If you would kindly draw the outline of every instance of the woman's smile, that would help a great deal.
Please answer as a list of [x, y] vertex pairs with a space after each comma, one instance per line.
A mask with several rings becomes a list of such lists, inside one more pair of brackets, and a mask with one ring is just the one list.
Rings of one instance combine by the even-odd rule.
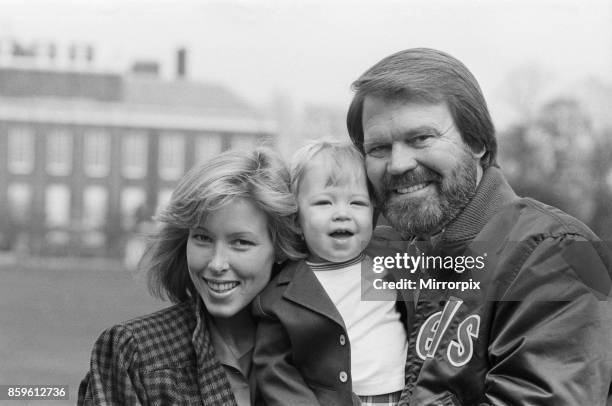
[[216, 280], [205, 278], [203, 278], [211, 291], [218, 294], [226, 294], [232, 291], [240, 285], [239, 281], [220, 280]]

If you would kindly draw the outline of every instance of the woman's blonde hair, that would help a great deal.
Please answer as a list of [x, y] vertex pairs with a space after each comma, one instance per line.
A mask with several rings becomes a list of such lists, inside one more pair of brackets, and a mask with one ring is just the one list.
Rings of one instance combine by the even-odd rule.
[[141, 261], [141, 267], [148, 270], [149, 288], [153, 295], [162, 298], [167, 297], [173, 302], [180, 302], [197, 296], [197, 292], [189, 276], [186, 257], [186, 246], [190, 229], [196, 226], [210, 213], [238, 199], [248, 200], [265, 213], [268, 223], [268, 231], [275, 248], [276, 261], [305, 257], [299, 250], [297, 230], [295, 224], [297, 206], [294, 198], [290, 191], [290, 180], [287, 168], [274, 152], [266, 148], [258, 148], [251, 152], [229, 151], [191, 169], [181, 180], [172, 194], [169, 204], [154, 218], [161, 223], [158, 230], [151, 238], [146, 252]]

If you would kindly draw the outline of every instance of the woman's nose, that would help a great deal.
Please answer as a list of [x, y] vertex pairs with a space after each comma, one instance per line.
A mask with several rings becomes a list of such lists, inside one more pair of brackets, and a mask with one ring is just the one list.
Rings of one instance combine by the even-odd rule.
[[227, 256], [224, 248], [217, 245], [214, 250], [213, 256], [209, 263], [209, 268], [213, 271], [217, 272], [221, 272], [225, 271], [229, 269], [229, 264]]

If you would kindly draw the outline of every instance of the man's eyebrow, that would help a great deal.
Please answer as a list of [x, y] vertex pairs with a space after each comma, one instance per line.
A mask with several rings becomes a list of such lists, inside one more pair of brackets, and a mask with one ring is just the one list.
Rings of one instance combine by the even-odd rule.
[[[409, 130], [403, 130], [397, 133], [392, 135], [392, 139], [401, 139], [425, 134], [442, 135], [446, 133], [450, 128], [450, 126], [443, 131], [436, 127], [432, 125], [425, 125], [417, 127], [408, 129]], [[390, 139], [389, 134], [372, 134], [367, 141], [364, 141], [363, 145], [369, 145], [381, 142], [389, 141]]]
[[409, 137], [421, 135], [425, 134], [442, 135], [447, 131], [442, 131], [437, 127], [428, 125], [424, 125], [401, 132], [400, 135], [402, 137]]

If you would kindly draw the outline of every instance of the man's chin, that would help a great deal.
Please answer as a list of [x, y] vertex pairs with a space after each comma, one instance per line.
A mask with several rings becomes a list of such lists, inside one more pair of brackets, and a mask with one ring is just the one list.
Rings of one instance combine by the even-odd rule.
[[395, 229], [405, 237], [414, 236], [427, 236], [436, 232], [440, 226], [443, 215], [438, 205], [427, 205], [428, 207], [408, 205], [404, 204], [393, 204], [386, 207], [384, 212], [385, 216]]

